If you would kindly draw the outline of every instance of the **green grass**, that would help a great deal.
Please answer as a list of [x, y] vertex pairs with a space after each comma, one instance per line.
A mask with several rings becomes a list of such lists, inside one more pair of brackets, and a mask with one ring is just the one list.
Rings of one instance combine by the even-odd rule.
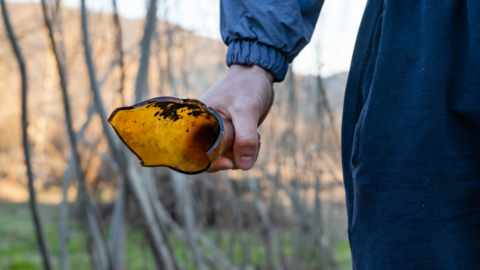
[[[19, 270], [42, 269], [42, 262], [34, 233], [33, 225], [28, 204], [16, 204], [4, 202], [0, 202], [0, 270]], [[240, 241], [246, 241], [249, 255], [249, 265], [256, 266], [264, 266], [266, 259], [266, 253], [263, 240], [257, 235], [245, 232], [233, 234], [227, 231], [215, 230], [209, 230], [206, 235], [237, 265], [241, 265], [243, 259]], [[128, 233], [125, 256], [126, 262], [126, 269], [155, 269], [154, 259], [144, 234], [142, 230], [131, 226]], [[86, 239], [83, 221], [70, 218], [68, 225], [69, 232], [68, 247], [68, 258], [70, 269], [75, 270], [91, 269], [86, 247]], [[54, 269], [59, 269], [58, 252], [59, 254], [58, 224], [57, 215], [59, 207], [50, 205], [41, 205], [40, 210]], [[179, 265], [185, 270], [196, 269], [189, 250], [185, 248], [182, 242], [170, 234], [168, 238]], [[333, 251], [334, 258], [342, 270], [350, 270], [350, 253], [347, 239], [339, 242]], [[274, 246], [279, 249], [279, 241], [284, 244], [280, 249], [286, 257], [294, 256], [295, 251], [292, 245], [293, 235], [288, 232], [276, 232], [275, 237], [276, 241]], [[304, 256], [305, 264], [305, 269], [316, 269], [311, 267], [317, 263], [315, 253], [310, 256]], [[280, 259], [278, 255], [273, 258], [277, 264]], [[232, 247], [233, 238], [235, 236], [235, 242]], [[278, 249], [274, 254], [280, 253]]]
[[352, 269], [351, 262], [351, 254], [348, 239], [342, 239], [337, 245], [334, 251], [334, 257], [335, 261], [339, 264], [341, 270], [347, 270]]

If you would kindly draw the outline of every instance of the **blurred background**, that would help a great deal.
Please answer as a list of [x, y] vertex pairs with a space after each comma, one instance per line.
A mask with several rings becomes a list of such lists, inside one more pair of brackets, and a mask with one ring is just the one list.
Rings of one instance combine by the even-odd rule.
[[269, 116], [261, 127], [262, 147], [258, 161], [252, 170], [186, 176], [164, 168], [141, 168], [137, 160], [118, 139], [106, 121], [113, 109], [157, 96], [174, 96], [198, 98], [221, 78], [228, 69], [225, 64], [226, 47], [219, 36], [219, 0], [89, 0], [1, 1], [2, 13], [0, 24], [0, 269], [169, 269], [351, 269], [340, 155], [340, 129], [344, 90], [356, 35], [366, 0], [327, 0], [310, 43], [292, 64], [285, 82], [275, 84], [276, 100]]

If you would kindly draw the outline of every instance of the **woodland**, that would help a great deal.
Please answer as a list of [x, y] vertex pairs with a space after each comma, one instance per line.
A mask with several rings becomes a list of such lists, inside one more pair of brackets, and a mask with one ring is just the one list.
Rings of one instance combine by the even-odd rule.
[[95, 269], [164, 269], [168, 270], [207, 269], [329, 269], [351, 269], [346, 227], [346, 210], [340, 160], [340, 125], [343, 94], [347, 73], [340, 73], [330, 77], [295, 75], [290, 69], [284, 82], [275, 84], [276, 99], [269, 116], [259, 129], [262, 134], [262, 148], [256, 165], [250, 171], [232, 171], [188, 176], [163, 167], [149, 168], [140, 166], [138, 160], [119, 139], [106, 119], [116, 107], [129, 106], [152, 97], [165, 96], [198, 98], [224, 75], [228, 68], [225, 64], [226, 48], [222, 41], [200, 36], [164, 20], [170, 9], [162, 8], [163, 0], [147, 0], [147, 16], [141, 20], [125, 19], [118, 14], [116, 0], [111, 1], [113, 12], [91, 12], [83, 0], [79, 9], [66, 8], [60, 0], [42, 0], [37, 3], [13, 3], [0, 0], [2, 13], [0, 25], [0, 269]]

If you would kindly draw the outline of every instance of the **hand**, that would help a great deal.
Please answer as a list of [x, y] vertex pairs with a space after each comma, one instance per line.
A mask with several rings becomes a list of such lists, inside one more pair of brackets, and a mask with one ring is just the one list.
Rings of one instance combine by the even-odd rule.
[[222, 118], [224, 123], [226, 140], [226, 150], [224, 154], [207, 172], [216, 172], [221, 170], [236, 169], [248, 170], [252, 167], [257, 159], [261, 143], [260, 136], [257, 129], [266, 117], [273, 103], [274, 98], [273, 83], [274, 76], [269, 72], [258, 66], [232, 65], [226, 75], [215, 85], [206, 92], [200, 99], [204, 103], [218, 112]]

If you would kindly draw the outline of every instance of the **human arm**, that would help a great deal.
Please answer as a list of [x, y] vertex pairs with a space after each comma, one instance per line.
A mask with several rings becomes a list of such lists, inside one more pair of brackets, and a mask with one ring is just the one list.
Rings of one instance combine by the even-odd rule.
[[224, 169], [240, 168], [246, 170], [252, 167], [258, 156], [260, 141], [257, 129], [270, 110], [274, 95], [273, 88], [273, 81], [279, 82], [284, 79], [290, 63], [310, 40], [322, 5], [324, 1], [298, 0], [288, 0], [284, 1], [274, 0], [265, 1], [253, 0], [222, 0], [220, 9], [221, 15], [221, 31], [223, 40], [228, 47], [226, 61], [230, 69], [223, 79], [205, 93], [200, 99], [221, 114], [225, 124], [227, 141], [231, 141], [231, 149], [208, 171], [212, 172]]

